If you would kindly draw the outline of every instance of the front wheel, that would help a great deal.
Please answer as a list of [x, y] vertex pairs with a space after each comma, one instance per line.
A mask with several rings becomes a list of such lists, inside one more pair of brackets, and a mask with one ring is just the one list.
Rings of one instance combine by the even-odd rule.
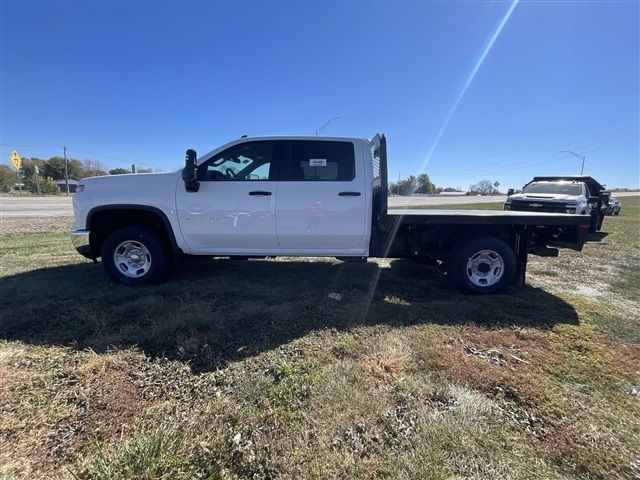
[[502, 290], [512, 283], [516, 272], [516, 258], [512, 249], [506, 242], [494, 237], [483, 237], [475, 239], [468, 240], [454, 248], [447, 262], [447, 272], [453, 284], [458, 288], [476, 293], [495, 293]]
[[116, 282], [131, 285], [153, 284], [161, 281], [166, 277], [168, 270], [167, 252], [164, 243], [151, 231], [142, 227], [124, 227], [113, 232], [104, 241], [101, 252], [102, 262], [107, 273]]

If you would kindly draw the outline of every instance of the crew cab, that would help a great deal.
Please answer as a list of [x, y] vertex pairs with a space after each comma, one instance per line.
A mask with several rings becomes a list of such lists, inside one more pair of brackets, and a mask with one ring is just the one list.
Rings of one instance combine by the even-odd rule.
[[377, 134], [372, 139], [321, 137], [259, 137], [238, 139], [199, 157], [194, 150], [187, 150], [182, 172], [109, 176], [84, 179], [73, 199], [75, 218], [71, 241], [81, 254], [95, 261], [100, 257], [108, 275], [117, 282], [133, 285], [159, 282], [167, 276], [170, 265], [182, 255], [200, 255], [230, 257], [314, 256], [364, 261], [368, 258], [428, 258], [446, 262], [448, 275], [456, 287], [478, 293], [496, 293], [512, 283], [523, 287], [528, 253], [556, 257], [559, 248], [582, 249], [589, 224], [588, 218], [580, 215], [509, 211], [391, 210], [387, 209], [387, 147], [385, 134]]
[[603, 220], [607, 207], [610, 194], [603, 186], [590, 176], [538, 176], [525, 185], [520, 193], [514, 194], [511, 189], [504, 204], [504, 210], [515, 211], [526, 211], [560, 213], [586, 215], [590, 217], [590, 233], [601, 229]]

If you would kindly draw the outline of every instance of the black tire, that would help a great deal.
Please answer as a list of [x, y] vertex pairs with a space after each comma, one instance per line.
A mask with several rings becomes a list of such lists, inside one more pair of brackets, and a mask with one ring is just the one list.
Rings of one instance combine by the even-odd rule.
[[612, 215], [618, 216], [620, 212], [619, 210], [613, 213], [615, 214]]
[[[482, 294], [496, 293], [503, 290], [512, 283], [516, 273], [516, 258], [513, 249], [505, 242], [495, 237], [482, 237], [474, 239], [469, 239], [455, 245], [450, 253], [447, 263], [447, 273], [453, 285], [457, 288], [465, 291]], [[500, 278], [494, 282], [487, 280], [487, 285], [477, 284], [484, 279], [476, 277], [476, 284], [470, 277], [474, 275], [473, 269], [469, 270], [468, 265], [474, 256], [478, 255], [483, 251], [492, 252], [498, 257], [494, 260], [503, 266], [494, 268], [491, 264], [483, 260], [485, 254], [479, 256], [478, 269], [481, 269], [481, 264], [486, 264], [489, 271], [480, 273], [488, 275], [492, 273]], [[500, 272], [496, 274], [498, 268], [500, 268]]]
[[[170, 264], [168, 251], [163, 241], [152, 231], [143, 227], [130, 226], [118, 229], [109, 235], [104, 241], [101, 252], [102, 263], [107, 273], [114, 282], [130, 285], [141, 285], [158, 283], [164, 280], [168, 273]], [[118, 265], [114, 257], [117, 248], [121, 252], [126, 251], [122, 245], [125, 242], [138, 249], [133, 253], [144, 252], [144, 254], [133, 258], [144, 257], [142, 268], [138, 269], [139, 276], [131, 276], [134, 269], [129, 266], [132, 272], [129, 276], [124, 272], [125, 266], [124, 262]], [[143, 249], [135, 246], [142, 245]]]

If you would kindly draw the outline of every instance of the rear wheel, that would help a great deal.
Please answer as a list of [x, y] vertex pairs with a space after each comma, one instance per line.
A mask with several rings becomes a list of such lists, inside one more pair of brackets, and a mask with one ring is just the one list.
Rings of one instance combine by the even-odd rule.
[[113, 280], [119, 283], [131, 285], [153, 284], [164, 280], [168, 272], [168, 264], [167, 251], [163, 242], [151, 230], [141, 227], [124, 227], [113, 232], [104, 241], [101, 252], [102, 262], [106, 271]]
[[516, 259], [513, 250], [506, 242], [494, 237], [480, 237], [482, 238], [468, 240], [456, 247], [451, 254], [447, 263], [447, 272], [453, 284], [458, 288], [476, 293], [495, 293], [501, 291], [513, 281], [516, 269]]

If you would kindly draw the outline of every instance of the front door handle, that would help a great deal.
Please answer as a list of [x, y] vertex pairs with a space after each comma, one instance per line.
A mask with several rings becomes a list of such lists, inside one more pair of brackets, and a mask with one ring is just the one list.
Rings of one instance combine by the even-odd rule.
[[251, 191], [250, 190], [249, 195], [254, 196], [268, 196], [272, 195], [272, 192], [268, 191]]
[[360, 192], [346, 191], [344, 192], [339, 192], [338, 195], [341, 196], [360, 196], [361, 194]]

